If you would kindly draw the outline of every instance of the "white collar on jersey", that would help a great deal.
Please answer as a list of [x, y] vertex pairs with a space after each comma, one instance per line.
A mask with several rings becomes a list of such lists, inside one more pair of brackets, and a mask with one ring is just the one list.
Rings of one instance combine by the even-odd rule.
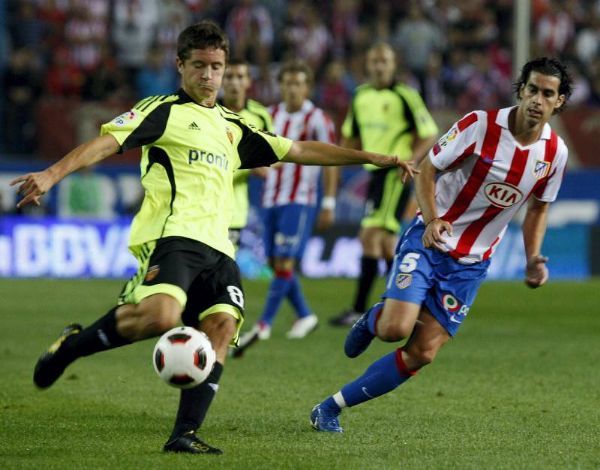
[[302, 108], [301, 110], [306, 113], [307, 112], [311, 110], [315, 107], [315, 105], [311, 100], [307, 99], [303, 101]]
[[[498, 114], [496, 120], [496, 124], [506, 129], [509, 129], [508, 121], [509, 115], [511, 110], [516, 108], [517, 106], [499, 109]], [[551, 138], [551, 126], [547, 123], [543, 126], [543, 130], [540, 139], [547, 140]]]
[[[300, 109], [291, 114], [300, 113], [305, 114], [310, 111], [315, 107], [314, 103], [310, 100], [306, 98], [302, 104]], [[280, 110], [284, 110], [285, 112], [285, 102], [280, 102], [278, 106]]]

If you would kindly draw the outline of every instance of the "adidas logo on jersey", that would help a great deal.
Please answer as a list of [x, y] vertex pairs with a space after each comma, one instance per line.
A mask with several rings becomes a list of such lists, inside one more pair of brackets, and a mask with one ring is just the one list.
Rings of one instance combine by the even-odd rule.
[[200, 130], [200, 127], [194, 122], [193, 122], [189, 124], [188, 129], [191, 130]]

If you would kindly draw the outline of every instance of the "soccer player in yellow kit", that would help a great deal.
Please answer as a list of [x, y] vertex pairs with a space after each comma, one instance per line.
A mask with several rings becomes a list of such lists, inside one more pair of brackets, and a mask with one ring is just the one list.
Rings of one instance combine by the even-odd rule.
[[[260, 103], [247, 97], [247, 93], [251, 85], [249, 66], [245, 60], [233, 59], [228, 62], [223, 79], [223, 93], [221, 104], [243, 117], [246, 122], [261, 130], [272, 132], [273, 128], [272, 120], [267, 108]], [[252, 170], [237, 170], [234, 175], [233, 183], [234, 189], [234, 209], [232, 222], [229, 229], [229, 236], [235, 247], [239, 247], [241, 231], [247, 224], [249, 208], [248, 189], [248, 179], [251, 173], [262, 177], [266, 176], [267, 169], [263, 167]]]
[[[420, 161], [435, 142], [438, 129], [418, 91], [401, 82], [395, 81], [396, 57], [392, 47], [386, 43], [377, 43], [368, 50], [366, 64], [369, 81], [356, 89], [342, 128], [342, 146], [398, 155], [402, 160]], [[379, 259], [383, 258], [390, 268], [394, 254], [404, 214], [417, 209], [410, 203], [412, 190], [409, 185], [404, 185], [396, 171], [390, 168], [382, 169], [372, 165], [364, 165], [370, 176], [367, 193], [364, 216], [361, 222], [360, 238], [363, 251], [354, 300], [351, 308], [330, 319], [330, 324], [338, 326], [350, 326], [366, 310], [370, 291], [377, 276]]]
[[235, 249], [227, 236], [233, 209], [233, 175], [237, 169], [269, 165], [281, 160], [314, 165], [339, 165], [371, 163], [381, 166], [398, 166], [412, 177], [413, 167], [393, 156], [357, 151], [313, 141], [297, 142], [259, 130], [245, 122], [242, 117], [215, 103], [226, 67], [229, 44], [222, 30], [214, 22], [204, 21], [184, 29], [178, 39], [176, 65], [181, 78], [181, 89], [173, 95], [148, 97], [101, 128], [101, 135], [77, 147], [44, 171], [19, 176], [10, 184], [17, 185], [21, 197], [17, 207], [40, 203], [40, 198], [69, 173], [99, 162], [111, 155], [136, 147], [142, 147], [141, 180], [146, 196], [131, 225], [130, 250], [139, 260], [139, 270], [125, 286], [115, 307], [87, 328], [74, 324], [68, 325], [57, 340], [37, 361], [33, 379], [38, 388], [49, 388], [75, 359], [161, 335], [181, 322], [207, 333], [216, 352], [217, 361], [207, 380], [194, 388], [182, 390], [174, 429], [164, 447], [164, 451], [200, 454], [222, 454], [221, 450], [203, 442], [196, 434], [216, 393], [230, 343], [235, 343], [243, 319], [244, 299], [238, 268], [233, 258]]

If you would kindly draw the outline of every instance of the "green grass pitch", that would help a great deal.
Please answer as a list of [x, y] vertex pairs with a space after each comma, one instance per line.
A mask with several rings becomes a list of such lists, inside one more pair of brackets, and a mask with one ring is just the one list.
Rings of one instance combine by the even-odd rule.
[[[123, 283], [111, 281], [0, 280], [1, 341], [0, 346], [0, 467], [7, 468], [63, 469], [68, 468], [185, 468], [195, 466], [218, 468], [362, 469], [367, 468], [600, 468], [600, 280], [585, 282], [552, 282], [537, 291], [528, 290], [522, 283], [485, 283], [459, 335], [442, 350], [435, 362], [393, 393], [342, 413], [343, 435], [320, 434], [310, 428], [308, 416], [313, 405], [354, 377], [394, 346], [376, 341], [362, 357], [352, 360], [344, 358], [342, 348], [346, 330], [329, 327], [325, 320], [349, 304], [354, 284], [349, 280], [303, 280], [310, 304], [323, 320], [320, 329], [304, 340], [286, 340], [285, 333], [293, 319], [286, 306], [277, 318], [272, 339], [258, 344], [241, 359], [228, 361], [216, 401], [200, 434], [209, 443], [225, 450], [222, 456], [165, 455], [160, 450], [172, 426], [179, 393], [159, 380], [151, 367], [152, 340], [77, 361], [50, 390], [37, 391], [31, 381], [33, 363], [68, 321], [79, 321], [87, 325], [110, 308]], [[266, 282], [246, 282], [247, 328], [259, 315], [267, 288]]]

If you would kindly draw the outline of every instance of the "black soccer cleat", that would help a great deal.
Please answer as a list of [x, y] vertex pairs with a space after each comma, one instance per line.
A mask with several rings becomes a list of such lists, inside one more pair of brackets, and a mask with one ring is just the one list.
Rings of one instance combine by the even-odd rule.
[[232, 349], [230, 355], [234, 358], [242, 358], [246, 350], [259, 341], [259, 333], [247, 332], [240, 340], [238, 346]]
[[82, 330], [82, 326], [78, 324], [70, 324], [65, 327], [60, 336], [40, 357], [37, 362], [34, 371], [33, 379], [34, 383], [38, 388], [43, 389], [50, 387], [62, 374], [66, 368], [73, 360], [65, 357], [61, 353], [61, 349], [65, 341], [71, 336], [75, 334], [79, 334]]
[[333, 326], [346, 327], [352, 326], [360, 317], [363, 314], [350, 309], [343, 311], [338, 315], [329, 319], [329, 324]]
[[164, 445], [163, 450], [165, 452], [201, 454], [221, 455], [223, 452], [219, 449], [208, 445], [196, 436], [194, 431], [190, 431], [169, 441]]

